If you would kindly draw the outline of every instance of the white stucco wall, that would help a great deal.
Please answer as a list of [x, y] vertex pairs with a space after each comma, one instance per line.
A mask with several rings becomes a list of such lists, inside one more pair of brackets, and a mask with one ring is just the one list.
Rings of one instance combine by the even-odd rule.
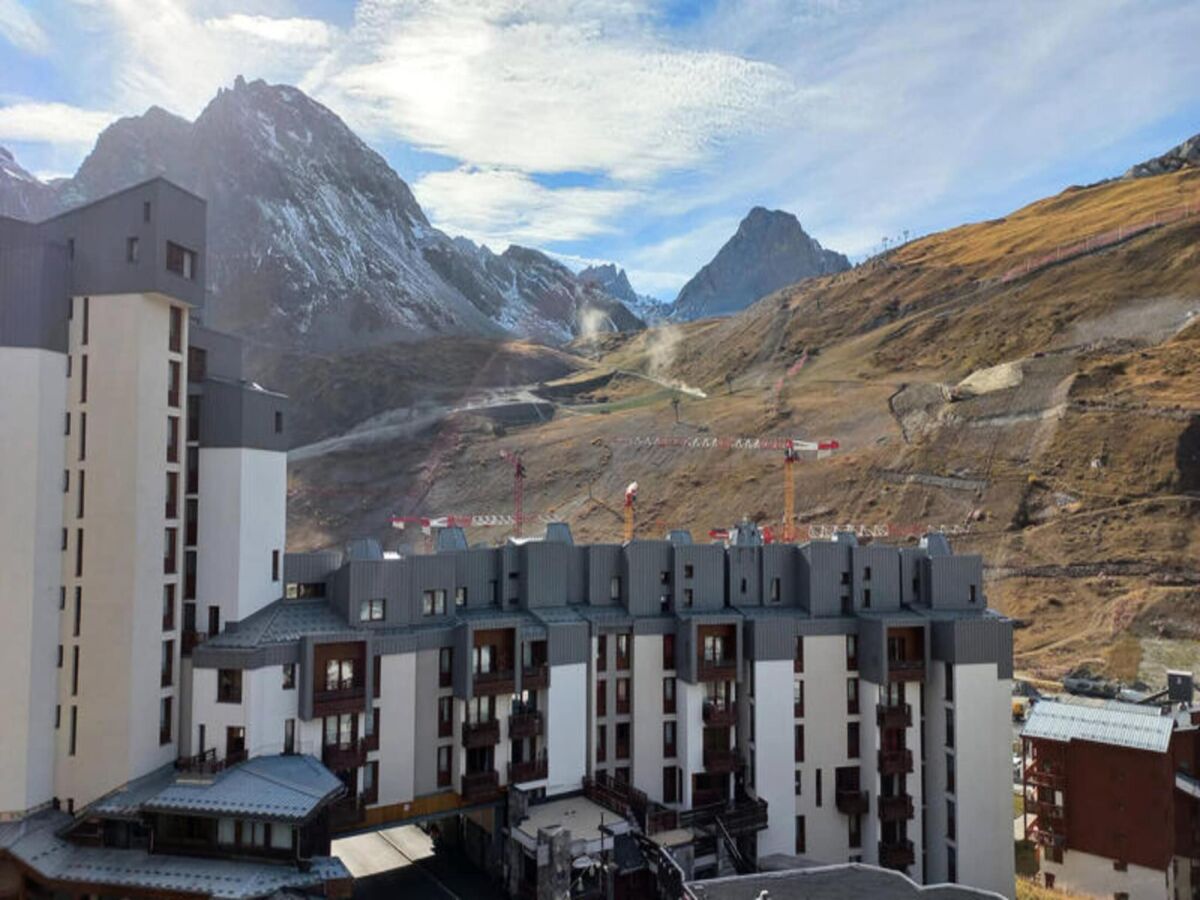
[[53, 794], [54, 712], [57, 696], [55, 659], [59, 627], [59, 588], [61, 581], [62, 471], [64, 467], [64, 416], [66, 408], [66, 360], [63, 354], [29, 348], [0, 348], [0, 511], [0, 623], [0, 685], [0, 716], [5, 724], [0, 733], [0, 815], [23, 812], [49, 802]]
[[778, 853], [791, 854], [795, 851], [794, 778], [793, 690], [794, 673], [792, 660], [754, 661], [755, 698], [755, 792], [768, 803], [768, 828], [758, 834], [758, 851], [760, 856]]
[[[198, 750], [197, 737], [201, 725], [205, 726], [205, 748], [217, 747], [218, 758], [224, 755], [227, 727], [244, 726], [247, 752], [252, 756], [282, 753], [284, 748], [284, 721], [289, 718], [296, 719], [296, 751], [321, 757], [321, 733], [319, 719], [304, 729], [298, 718], [298, 688], [284, 689], [282, 667], [268, 666], [262, 668], [243, 670], [242, 703], [217, 703], [217, 669], [194, 668], [191, 689], [192, 700], [190, 742], [193, 753]], [[362, 716], [359, 720], [361, 734]]]
[[[379, 751], [375, 756], [379, 761], [379, 801], [381, 805], [410, 802], [415, 795], [416, 742], [417, 738], [416, 715], [417, 656], [414, 652], [380, 656], [377, 661], [381, 664], [380, 726]], [[434, 734], [436, 734], [436, 708], [432, 721]]]
[[[209, 606], [221, 606], [221, 623], [241, 620], [283, 595], [282, 554], [286, 537], [286, 453], [246, 448], [200, 448], [199, 459], [197, 583], [197, 621], [206, 623]], [[274, 581], [271, 577], [272, 551], [280, 551], [280, 580]]]
[[662, 635], [635, 635], [633, 639], [632, 726], [632, 775], [634, 786], [643, 791], [652, 799], [662, 802], [663, 737], [662, 686]]
[[587, 767], [589, 735], [588, 663], [551, 666], [545, 724], [548, 752], [548, 775], [546, 793], [552, 795], [580, 789]]
[[679, 764], [683, 770], [682, 804], [684, 808], [692, 808], [692, 776], [704, 771], [703, 758], [703, 707], [705, 692], [703, 683], [691, 684], [679, 679], [676, 690], [676, 707], [678, 712], [677, 733]]
[[1066, 850], [1063, 854], [1063, 863], [1048, 862], [1043, 854], [1040, 871], [1054, 875], [1056, 889], [1067, 890], [1090, 896], [1110, 897], [1120, 892], [1126, 893], [1131, 900], [1172, 900], [1174, 894], [1170, 871], [1158, 870], [1130, 864], [1125, 872], [1115, 871], [1112, 859], [1079, 851]]

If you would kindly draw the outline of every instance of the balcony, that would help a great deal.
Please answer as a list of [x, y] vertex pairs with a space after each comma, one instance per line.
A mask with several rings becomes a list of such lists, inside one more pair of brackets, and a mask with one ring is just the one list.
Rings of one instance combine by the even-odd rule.
[[1031, 785], [1058, 790], [1063, 790], [1065, 786], [1065, 770], [1055, 765], [1042, 761], [1036, 761], [1025, 768], [1025, 780]]
[[528, 690], [543, 689], [548, 688], [550, 679], [548, 664], [541, 664], [531, 667], [523, 667], [521, 676], [523, 689]]
[[544, 753], [532, 760], [517, 762], [509, 762], [508, 767], [508, 783], [513, 784], [535, 781], [547, 778], [548, 768], [548, 760]]
[[906, 728], [912, 726], [912, 709], [909, 703], [898, 705], [878, 704], [876, 717], [878, 726], [882, 728]]
[[893, 869], [903, 869], [914, 864], [914, 852], [912, 840], [905, 839], [893, 841], [880, 841], [878, 845], [879, 862], [882, 867]]
[[377, 731], [369, 735], [364, 736], [362, 740], [366, 752], [374, 752], [379, 750], [379, 735]]
[[337, 689], [315, 690], [313, 694], [313, 714], [314, 718], [362, 711], [365, 705], [365, 691], [363, 685], [349, 685]]
[[738, 755], [734, 750], [725, 749], [705, 748], [703, 755], [704, 766], [707, 771], [713, 773], [724, 773], [736, 771], [740, 763]]
[[486, 771], [484, 772], [464, 773], [461, 778], [460, 791], [464, 801], [469, 803], [482, 802], [493, 799], [500, 794], [498, 773], [494, 771]]
[[836, 808], [843, 814], [854, 816], [863, 815], [869, 811], [869, 799], [867, 793], [861, 790], [838, 790], [835, 796]]
[[1065, 824], [1065, 812], [1063, 808], [1051, 802], [1043, 801], [1027, 801], [1025, 808], [1027, 812], [1038, 820], [1039, 825], [1045, 825], [1049, 830], [1062, 832]]
[[363, 804], [358, 796], [351, 796], [338, 801], [329, 807], [329, 827], [334, 832], [353, 829], [362, 823], [364, 815], [364, 809]]
[[737, 719], [736, 702], [716, 703], [709, 701], [704, 701], [702, 714], [704, 725], [711, 727], [721, 727], [725, 728], [735, 726]]
[[697, 680], [701, 682], [713, 682], [736, 681], [736, 658], [705, 659], [701, 658], [697, 665]]
[[888, 659], [888, 681], [895, 682], [924, 681], [925, 669], [924, 660], [894, 659]]
[[474, 672], [473, 677], [473, 696], [501, 695], [512, 695], [515, 691], [515, 675], [512, 669], [499, 671], [485, 672]]
[[880, 751], [878, 755], [878, 770], [880, 775], [890, 775], [909, 774], [913, 772], [913, 759], [911, 750]]
[[1029, 838], [1040, 846], [1049, 848], [1062, 849], [1066, 847], [1066, 838], [1065, 834], [1053, 832], [1037, 825], [1029, 829]]
[[719, 821], [732, 836], [765, 829], [767, 825], [767, 802], [761, 799], [746, 797], [730, 802], [718, 794], [714, 797], [698, 790], [694, 792], [694, 808], [678, 814], [678, 827], [705, 828]]
[[473, 723], [464, 723], [462, 730], [462, 741], [464, 748], [473, 749], [498, 745], [500, 735], [499, 720], [491, 720]]
[[878, 797], [878, 816], [881, 821], [900, 821], [912, 819], [914, 815], [914, 805], [911, 797], [906, 794], [886, 797], [882, 796]]
[[530, 738], [543, 734], [543, 717], [541, 711], [530, 710], [528, 711], [514, 711], [509, 717], [509, 737], [513, 739]]
[[360, 739], [341, 743], [325, 745], [322, 749], [322, 762], [328, 769], [338, 771], [357, 768], [365, 764], [367, 751], [364, 739]]

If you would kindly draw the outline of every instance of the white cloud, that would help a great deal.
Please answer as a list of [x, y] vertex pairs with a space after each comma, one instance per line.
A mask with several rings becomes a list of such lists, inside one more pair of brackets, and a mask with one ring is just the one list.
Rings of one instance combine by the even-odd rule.
[[0, 107], [0, 140], [71, 145], [89, 145], [101, 130], [117, 117], [110, 113], [88, 110], [60, 103], [45, 103], [21, 102]]
[[17, 0], [0, 0], [0, 36], [19, 50], [36, 55], [44, 55], [49, 48], [49, 41], [45, 32], [27, 9]]
[[221, 18], [207, 19], [204, 24], [208, 28], [219, 33], [249, 36], [270, 43], [325, 48], [331, 43], [334, 29], [321, 20], [301, 18], [275, 18], [259, 15], [250, 15], [238, 13]]
[[577, 240], [610, 231], [612, 219], [637, 201], [640, 196], [632, 190], [545, 187], [526, 175], [512, 170], [464, 168], [426, 174], [414, 183], [413, 191], [432, 221], [493, 247], [502, 247], [510, 242], [535, 244]]
[[365, 0], [359, 6], [354, 27], [336, 62], [311, 75], [306, 86], [371, 134], [401, 139], [476, 166], [509, 168], [527, 172], [602, 172], [618, 179], [645, 179], [699, 162], [718, 144], [767, 123], [791, 101], [791, 82], [778, 68], [725, 53], [676, 47], [656, 35], [638, 5], [608, 5], [587, 0], [437, 0], [417, 4]]

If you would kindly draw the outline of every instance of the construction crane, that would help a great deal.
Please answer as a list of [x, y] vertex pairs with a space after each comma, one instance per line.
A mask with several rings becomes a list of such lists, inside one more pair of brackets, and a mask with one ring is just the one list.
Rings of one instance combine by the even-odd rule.
[[635, 480], [627, 486], [624, 497], [624, 540], [626, 544], [633, 540], [634, 533], [634, 511], [638, 489], [638, 484]]
[[[837, 440], [806, 441], [790, 438], [697, 437], [650, 435], [614, 438], [613, 443], [641, 448], [668, 448], [708, 450], [784, 451], [784, 506], [782, 540], [786, 542], [796, 541], [795, 512], [795, 478], [794, 465], [799, 460], [801, 452], [814, 453], [818, 459], [826, 458], [841, 447]], [[628, 523], [631, 514], [627, 494], [627, 536], [630, 529]]]
[[514, 534], [518, 537], [522, 536], [523, 509], [523, 487], [526, 471], [520, 455], [507, 450], [502, 450], [500, 455], [512, 465], [514, 482], [513, 490], [514, 506]]

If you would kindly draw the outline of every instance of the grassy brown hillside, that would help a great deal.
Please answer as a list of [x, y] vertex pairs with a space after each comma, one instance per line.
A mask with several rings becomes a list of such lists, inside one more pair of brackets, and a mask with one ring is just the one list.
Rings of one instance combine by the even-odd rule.
[[[783, 509], [781, 461], [772, 453], [634, 448], [626, 439], [643, 435], [833, 437], [841, 442], [839, 455], [799, 466], [796, 503], [802, 527], [850, 523], [899, 527], [956, 526], [956, 547], [985, 554], [990, 600], [1028, 625], [1017, 632], [1018, 669], [1054, 677], [1081, 663], [1128, 678], [1157, 676], [1166, 664], [1198, 665], [1188, 640], [1200, 633], [1200, 325], [1189, 316], [1200, 310], [1200, 215], [1005, 283], [998, 278], [1023, 258], [1200, 198], [1200, 172], [1189, 171], [1071, 190], [1000, 219], [925, 237], [852, 271], [786, 288], [732, 318], [670, 327], [575, 348], [577, 371], [540, 391], [554, 409], [549, 421], [500, 430], [473, 412], [451, 415], [415, 439], [359, 444], [303, 460], [292, 466], [291, 542], [300, 547], [334, 543], [366, 529], [394, 541], [413, 539], [387, 529], [390, 513], [482, 513], [511, 511], [511, 481], [500, 450], [520, 450], [528, 468], [525, 509], [570, 520], [579, 540], [620, 540], [620, 494], [628, 481], [640, 481], [639, 534], [650, 535], [678, 525], [700, 535], [744, 516], [778, 524]], [[473, 540], [500, 540], [502, 529], [476, 529]], [[673, 382], [706, 391], [704, 399], [666, 387]], [[345, 394], [368, 389], [351, 375]], [[670, 400], [680, 398], [678, 423]]]

